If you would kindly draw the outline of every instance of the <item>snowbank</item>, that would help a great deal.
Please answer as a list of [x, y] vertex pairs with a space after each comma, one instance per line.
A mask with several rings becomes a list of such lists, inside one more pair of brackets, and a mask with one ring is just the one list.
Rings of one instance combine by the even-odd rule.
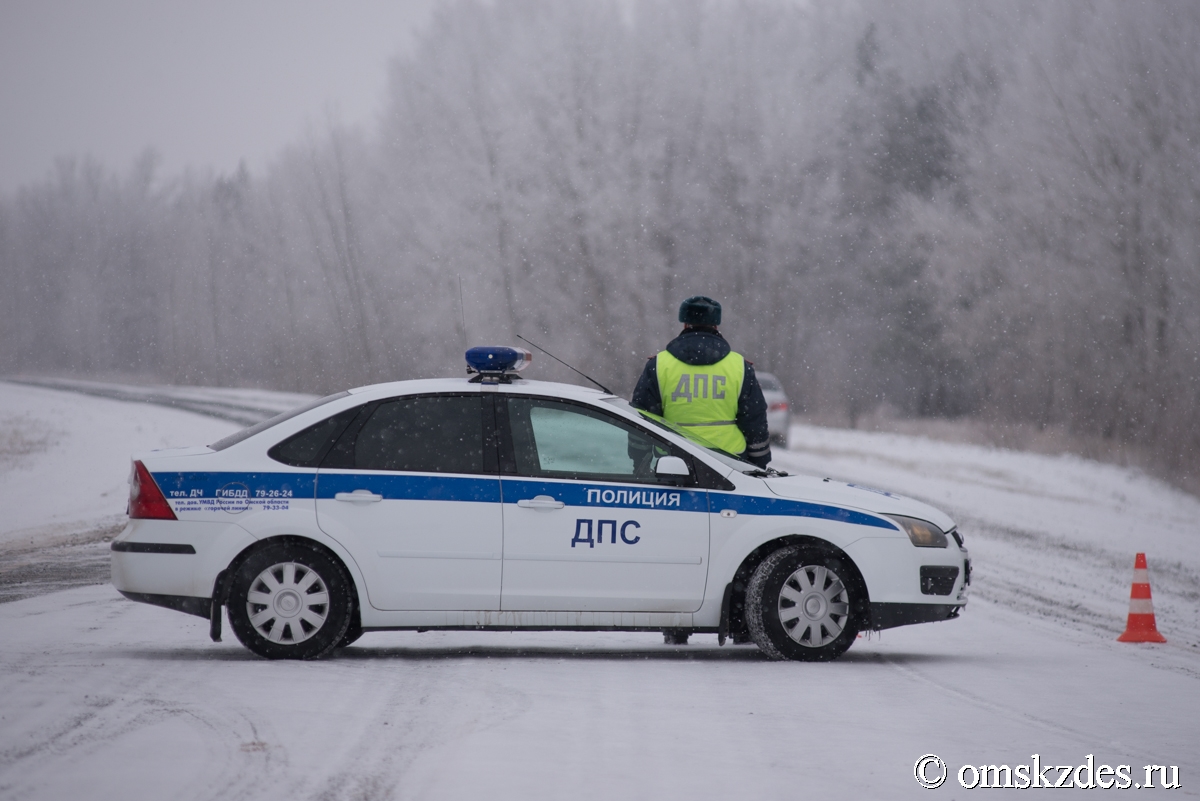
[[51, 545], [114, 526], [122, 522], [128, 496], [127, 484], [131, 454], [136, 451], [212, 442], [239, 428], [238, 424], [144, 403], [135, 404], [0, 382], [0, 547]]

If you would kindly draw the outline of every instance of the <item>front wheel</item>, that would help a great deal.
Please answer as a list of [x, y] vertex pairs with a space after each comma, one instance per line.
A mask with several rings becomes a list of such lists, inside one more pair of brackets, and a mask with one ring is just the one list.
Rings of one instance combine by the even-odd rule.
[[349, 578], [342, 566], [323, 552], [311, 546], [291, 543], [280, 543], [268, 546], [250, 556], [236, 571], [231, 587], [228, 608], [231, 626], [239, 640], [254, 653], [270, 659], [312, 659], [326, 655], [341, 643], [351, 623], [353, 604]]
[[751, 637], [757, 646], [770, 658], [809, 661], [826, 661], [836, 659], [849, 648], [857, 635], [861, 621], [859, 591], [852, 580], [853, 572], [846, 559], [817, 548], [802, 546], [789, 546], [772, 553], [755, 570], [746, 591], [746, 618]]

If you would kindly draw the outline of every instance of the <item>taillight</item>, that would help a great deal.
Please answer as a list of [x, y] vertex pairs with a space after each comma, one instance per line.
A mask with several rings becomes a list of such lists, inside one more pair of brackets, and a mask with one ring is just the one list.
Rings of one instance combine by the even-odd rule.
[[769, 411], [780, 411], [788, 409], [788, 402], [776, 402], [769, 405]]
[[176, 516], [151, 475], [141, 461], [134, 461], [130, 484], [129, 515], [130, 519], [150, 519], [177, 520]]

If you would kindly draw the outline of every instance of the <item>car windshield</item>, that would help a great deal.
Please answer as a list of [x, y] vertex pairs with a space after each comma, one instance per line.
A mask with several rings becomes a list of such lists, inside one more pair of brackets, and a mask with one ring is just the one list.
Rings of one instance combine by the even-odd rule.
[[346, 397], [351, 393], [343, 391], [319, 399], [275, 416], [223, 438], [208, 446], [212, 451], [220, 451], [287, 420], [338, 399]]
[[622, 398], [613, 397], [603, 399], [607, 402], [626, 410], [634, 412], [650, 423], [661, 429], [677, 435], [692, 443], [705, 448], [714, 456], [730, 467], [744, 473], [750, 473], [761, 472], [761, 468], [740, 458], [736, 455], [717, 447], [708, 440], [698, 431], [681, 427], [666, 420], [662, 417], [634, 407]]

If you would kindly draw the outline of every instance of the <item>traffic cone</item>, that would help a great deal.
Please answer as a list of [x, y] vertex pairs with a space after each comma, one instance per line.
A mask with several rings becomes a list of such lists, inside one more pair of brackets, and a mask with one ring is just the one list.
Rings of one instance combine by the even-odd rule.
[[1152, 603], [1146, 558], [1144, 553], [1137, 553], [1131, 590], [1129, 611], [1126, 630], [1117, 640], [1121, 642], [1148, 642], [1165, 643], [1166, 639], [1157, 630]]

